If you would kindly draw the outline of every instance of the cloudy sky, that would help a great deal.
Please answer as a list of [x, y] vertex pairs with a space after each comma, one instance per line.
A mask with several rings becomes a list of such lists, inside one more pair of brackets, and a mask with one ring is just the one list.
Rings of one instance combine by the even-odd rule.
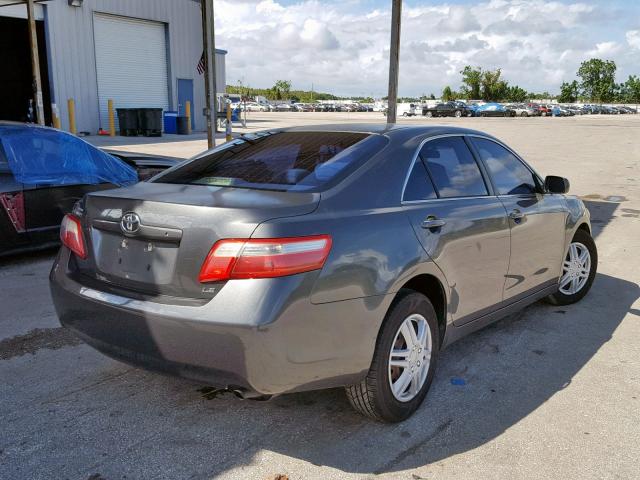
[[[511, 84], [517, 84], [530, 91], [557, 91], [562, 80], [572, 80], [581, 61], [595, 56], [614, 60], [618, 66], [618, 81], [625, 80], [629, 74], [640, 74], [640, 0], [554, 0], [502, 0], [480, 1], [456, 0], [405, 0], [403, 5], [400, 62], [400, 95], [439, 94], [446, 84], [458, 89], [460, 82], [460, 70], [468, 64], [491, 68], [502, 68], [504, 76]], [[236, 85], [239, 81], [254, 87], [270, 87], [278, 79], [292, 80], [295, 89], [311, 89], [342, 95], [382, 96], [386, 94], [391, 0], [215, 0], [216, 30], [216, 47], [227, 49], [227, 83]]]

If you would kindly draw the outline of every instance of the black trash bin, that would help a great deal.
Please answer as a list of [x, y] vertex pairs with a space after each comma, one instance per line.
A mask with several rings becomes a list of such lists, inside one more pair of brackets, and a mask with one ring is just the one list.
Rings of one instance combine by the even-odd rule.
[[134, 136], [138, 135], [139, 125], [138, 113], [138, 109], [128, 108], [116, 108], [118, 118], [120, 135], [123, 136]]
[[188, 134], [188, 118], [185, 116], [178, 116], [177, 119], [177, 133], [181, 135], [184, 135]]
[[162, 136], [162, 108], [139, 108], [138, 111], [138, 115], [139, 129], [144, 136]]

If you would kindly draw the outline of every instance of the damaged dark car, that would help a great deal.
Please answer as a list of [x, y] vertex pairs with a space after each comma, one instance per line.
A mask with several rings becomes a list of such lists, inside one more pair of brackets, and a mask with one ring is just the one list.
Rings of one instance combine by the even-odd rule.
[[107, 153], [68, 133], [50, 128], [18, 123], [0, 122], [0, 256], [9, 255], [25, 251], [48, 248], [59, 244], [59, 227], [64, 215], [72, 210], [74, 204], [87, 193], [133, 184], [146, 179], [178, 163], [177, 159], [125, 152]]

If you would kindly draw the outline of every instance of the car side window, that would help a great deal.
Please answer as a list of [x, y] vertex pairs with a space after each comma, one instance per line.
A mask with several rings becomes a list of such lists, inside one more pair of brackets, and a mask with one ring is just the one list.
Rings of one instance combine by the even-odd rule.
[[489, 195], [478, 165], [462, 137], [446, 137], [426, 142], [419, 154], [425, 163], [436, 187], [437, 193], [441, 198], [479, 196]]
[[496, 191], [500, 195], [533, 194], [537, 193], [536, 181], [533, 173], [514, 155], [508, 150], [497, 143], [487, 139], [479, 138], [472, 138], [472, 142], [476, 146], [481, 158], [485, 163], [493, 181]]
[[422, 160], [418, 157], [414, 163], [406, 184], [403, 197], [403, 201], [418, 201], [438, 198], [437, 197], [435, 190]]

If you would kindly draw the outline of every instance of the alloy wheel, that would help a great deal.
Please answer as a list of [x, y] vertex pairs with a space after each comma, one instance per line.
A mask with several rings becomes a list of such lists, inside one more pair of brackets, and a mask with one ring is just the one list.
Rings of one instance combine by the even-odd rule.
[[431, 331], [428, 322], [422, 315], [415, 313], [408, 316], [403, 322], [398, 330], [394, 339], [389, 357], [388, 377], [391, 390], [395, 398], [401, 402], [408, 402], [417, 396], [425, 382], [428, 374], [431, 359], [432, 345]]
[[591, 267], [591, 257], [589, 251], [585, 245], [579, 242], [572, 242], [570, 246], [563, 264], [563, 273], [560, 280], [559, 289], [564, 295], [573, 295], [579, 292], [585, 285], [589, 278]]

